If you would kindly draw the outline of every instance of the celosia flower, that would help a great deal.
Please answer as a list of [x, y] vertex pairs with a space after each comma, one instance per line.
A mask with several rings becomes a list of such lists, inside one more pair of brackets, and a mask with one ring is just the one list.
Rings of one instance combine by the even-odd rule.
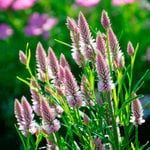
[[8, 25], [4, 23], [1, 23], [0, 26], [0, 39], [6, 39], [6, 38], [11, 36], [13, 33], [13, 32], [12, 28]]
[[2, 10], [6, 9], [12, 4], [13, 0], [0, 0], [0, 10]]
[[76, 4], [79, 5], [91, 8], [92, 7], [96, 5], [101, 1], [99, 0], [76, 0]]
[[58, 80], [60, 80], [56, 82], [59, 82], [58, 85], [62, 84], [64, 82], [65, 76], [65, 72], [63, 67], [61, 65], [59, 68], [58, 76]]
[[94, 148], [95, 146], [95, 150], [106, 150], [104, 145], [102, 143], [100, 138], [99, 136], [96, 140], [96, 142], [94, 138], [92, 138], [92, 144]]
[[[70, 31], [70, 35], [73, 43], [72, 44], [72, 56], [75, 61], [79, 66], [83, 66], [84, 57], [83, 56], [81, 53], [79, 42], [79, 35], [80, 37], [79, 32], [79, 30], [77, 25], [75, 21], [74, 20], [74, 19], [67, 17], [67, 26]], [[82, 56], [82, 60], [81, 58]]]
[[52, 77], [53, 77], [54, 81], [54, 83], [56, 83], [59, 77], [58, 78], [59, 74], [58, 76], [59, 70], [59, 66], [57, 58], [51, 47], [49, 47], [48, 54], [48, 62]]
[[115, 5], [119, 5], [128, 4], [138, 1], [136, 0], [112, 0], [112, 4]]
[[73, 75], [68, 67], [65, 67], [65, 90], [69, 105], [72, 107], [76, 107], [76, 108], [81, 106], [82, 102], [82, 98], [80, 93], [79, 88], [77, 84]]
[[[143, 120], [142, 116], [143, 118], [143, 111], [141, 103], [139, 99], [135, 99], [135, 100], [131, 102], [131, 113], [132, 113], [130, 122], [134, 124], [136, 126], [140, 125], [146, 121], [144, 120]], [[134, 97], [137, 95], [132, 96]]]
[[122, 58], [123, 54], [121, 50], [120, 49], [119, 43], [116, 36], [111, 28], [109, 28], [108, 31], [108, 38], [109, 44], [110, 54], [112, 58], [113, 56], [113, 65], [116, 66], [114, 65], [116, 62], [117, 66], [119, 61], [120, 61], [120, 57], [122, 60], [121, 56]]
[[103, 9], [101, 19], [101, 23], [106, 30], [111, 26], [110, 24], [110, 20], [108, 16], [106, 11], [104, 10]]
[[17, 119], [19, 127], [19, 131], [20, 129], [22, 133], [25, 137], [27, 136], [27, 132], [28, 130], [31, 134], [35, 134], [38, 127], [38, 126], [33, 120], [34, 115], [33, 115], [31, 106], [30, 105], [24, 96], [22, 97], [22, 101], [21, 105], [17, 99], [15, 101], [15, 115]]
[[129, 40], [127, 48], [128, 55], [129, 54], [131, 57], [134, 53], [134, 48], [131, 42]]
[[19, 101], [17, 100], [19, 99], [15, 99], [15, 103], [14, 110], [15, 108], [14, 112], [15, 110], [15, 116], [17, 119], [18, 125], [21, 126], [22, 124], [23, 119], [22, 114], [22, 107]]
[[42, 82], [44, 77], [46, 80], [46, 74], [48, 67], [47, 62], [47, 58], [46, 53], [41, 43], [39, 42], [36, 49], [36, 55], [37, 67], [39, 81], [40, 79]]
[[56, 87], [56, 91], [62, 98], [63, 94], [64, 96], [63, 91], [60, 87]]
[[[115, 58], [115, 56], [118, 52], [120, 50], [119, 43], [116, 36], [111, 28], [109, 28], [108, 31], [108, 38], [110, 51], [112, 55], [114, 55], [114, 60]], [[114, 53], [115, 53], [116, 54], [114, 54]]]
[[26, 65], [27, 59], [27, 58], [23, 51], [21, 50], [19, 50], [19, 59], [22, 64]]
[[61, 53], [60, 58], [60, 65], [64, 68], [65, 67], [69, 67], [70, 68], [68, 63], [64, 55], [64, 54]]
[[107, 57], [107, 53], [105, 40], [101, 37], [101, 33], [99, 32], [98, 32], [96, 40], [96, 50], [101, 53], [105, 60]]
[[34, 13], [33, 13], [29, 19], [28, 23], [30, 24], [26, 26], [24, 30], [27, 36], [32, 37], [32, 36], [36, 36], [43, 35], [43, 37], [47, 39], [48, 33], [48, 32], [51, 28], [57, 24], [57, 19], [55, 18], [48, 18], [47, 14], [44, 14], [40, 15], [40, 14], [36, 12]]
[[116, 64], [118, 69], [121, 70], [124, 66], [125, 63], [123, 54], [120, 50], [117, 55]]
[[105, 61], [103, 57], [100, 53], [97, 53], [96, 58], [96, 67], [98, 75], [99, 81], [98, 86], [99, 90], [103, 92], [107, 92], [112, 90], [114, 86], [111, 79], [110, 74], [109, 66], [108, 65]]
[[50, 134], [50, 133], [58, 131], [60, 127], [60, 124], [58, 120], [54, 118], [56, 117], [55, 109], [50, 107], [49, 105], [43, 97], [41, 100], [41, 110], [42, 118], [43, 118], [46, 125], [45, 128], [46, 132]]
[[92, 38], [89, 28], [89, 26], [83, 14], [82, 13], [81, 11], [79, 15], [78, 23], [80, 34], [80, 41], [81, 51], [83, 55], [83, 57], [84, 55], [87, 60], [88, 58], [88, 60], [93, 62], [94, 56], [92, 48], [92, 46], [95, 50], [95, 44], [93, 39]]
[[15, 10], [20, 10], [32, 7], [35, 3], [37, 0], [15, 0], [12, 5], [12, 9]]
[[39, 93], [33, 88], [37, 88], [41, 89], [36, 80], [32, 81], [34, 80], [31, 80], [31, 85], [34, 87], [30, 87], [30, 90], [33, 104], [33, 110], [38, 114], [36, 115], [41, 115], [40, 110], [40, 97]]
[[33, 112], [31, 106], [30, 105], [24, 96], [23, 95], [21, 104], [22, 106], [22, 111], [23, 123], [22, 121], [23, 127], [22, 132], [24, 136], [27, 136], [27, 130], [30, 130], [28, 131], [32, 130], [33, 127], [34, 129], [34, 125], [32, 125], [36, 123], [33, 122], [34, 114], [31, 112]]
[[85, 75], [83, 74], [81, 82], [81, 87], [80, 85], [81, 92], [83, 95], [83, 99], [87, 101], [91, 106], [94, 106], [94, 104], [91, 99], [92, 99], [92, 92], [90, 90], [90, 84]]

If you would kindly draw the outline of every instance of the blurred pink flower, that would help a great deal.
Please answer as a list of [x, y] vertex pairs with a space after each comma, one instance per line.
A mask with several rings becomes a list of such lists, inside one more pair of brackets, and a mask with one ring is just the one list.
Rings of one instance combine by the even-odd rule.
[[34, 5], [37, 0], [18, 0], [14, 1], [14, 3], [12, 5], [12, 9], [15, 10], [20, 10], [32, 7]]
[[35, 3], [37, 0], [0, 0], [0, 10], [2, 10], [6, 9], [11, 6], [13, 10], [20, 10], [32, 7]]
[[119, 5], [128, 4], [138, 1], [136, 0], [112, 0], [112, 4], [115, 5]]
[[49, 35], [48, 37], [48, 32], [51, 28], [57, 24], [57, 19], [53, 17], [54, 18], [48, 18], [47, 14], [44, 14], [40, 15], [40, 14], [36, 12], [32, 14], [29, 19], [28, 23], [29, 23], [25, 28], [24, 30], [27, 36], [29, 37], [42, 35], [44, 39], [48, 39]]
[[101, 0], [76, 0], [76, 4], [79, 5], [87, 7], [89, 7], [89, 8], [94, 6], [98, 4], [100, 1]]
[[0, 39], [4, 39], [12, 35], [13, 33], [13, 32], [12, 28], [8, 25], [4, 23], [0, 24]]
[[2, 10], [6, 9], [12, 4], [13, 0], [0, 0], [0, 10]]

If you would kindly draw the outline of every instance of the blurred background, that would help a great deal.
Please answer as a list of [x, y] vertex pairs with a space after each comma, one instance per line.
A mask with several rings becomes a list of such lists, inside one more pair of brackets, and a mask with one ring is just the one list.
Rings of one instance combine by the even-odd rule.
[[[120, 46], [126, 58], [126, 63], [130, 62], [130, 58], [127, 54], [126, 50], [128, 41], [132, 41], [134, 48], [139, 41], [140, 45], [136, 60], [134, 71], [134, 85], [150, 66], [150, 0], [53, 0], [0, 0], [0, 114], [0, 143], [1, 149], [10, 150], [14, 150], [21, 149], [21, 142], [14, 126], [16, 120], [14, 117], [14, 99], [16, 98], [20, 99], [22, 95], [26, 96], [29, 100], [31, 99], [29, 87], [17, 79], [16, 76], [26, 79], [29, 75], [24, 66], [19, 61], [19, 50], [21, 49], [25, 52], [27, 42], [31, 50], [31, 68], [35, 69], [35, 52], [38, 41], [42, 43], [47, 53], [48, 46], [51, 46], [59, 58], [60, 54], [63, 52], [72, 67], [72, 71], [76, 76], [80, 70], [72, 59], [70, 48], [55, 41], [55, 39], [69, 43], [71, 43], [69, 31], [66, 26], [66, 17], [68, 16], [73, 18], [77, 21], [79, 12], [82, 11], [87, 19], [90, 26], [93, 37], [96, 37], [95, 32], [99, 30], [102, 32], [104, 31], [100, 23], [101, 12], [104, 8], [107, 11], [111, 21], [112, 27], [120, 42]], [[149, 117], [150, 107], [148, 104], [144, 111], [147, 122], [140, 127], [140, 143], [145, 144], [150, 138], [150, 121]], [[149, 73], [145, 80], [144, 86], [137, 93], [146, 95], [141, 102], [145, 105], [150, 99], [150, 73]]]

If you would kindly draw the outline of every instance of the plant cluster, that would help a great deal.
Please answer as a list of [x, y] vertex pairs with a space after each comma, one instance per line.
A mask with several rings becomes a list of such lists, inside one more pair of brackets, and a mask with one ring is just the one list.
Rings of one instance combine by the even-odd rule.
[[[48, 57], [41, 43], [38, 43], [36, 50], [36, 55], [37, 69], [35, 75], [32, 72], [30, 68], [30, 60], [31, 56], [30, 49], [26, 48], [26, 53], [20, 50], [19, 53], [20, 62], [26, 66], [26, 68], [29, 72], [30, 77], [25, 80], [19, 77], [18, 79], [29, 85], [32, 99], [32, 107], [24, 96], [21, 98], [21, 103], [16, 98], [15, 103], [15, 116], [16, 116], [19, 128], [16, 126], [17, 131], [23, 143], [24, 149], [38, 149], [40, 142], [45, 139], [47, 143], [47, 149], [56, 149], [65, 150], [69, 149], [100, 150], [111, 149], [115, 150], [132, 149], [144, 149], [145, 145], [141, 146], [139, 145], [138, 136], [138, 125], [144, 123], [143, 116], [143, 110], [139, 99], [143, 95], [136, 95], [137, 92], [142, 85], [146, 72], [136, 85], [132, 85], [134, 64], [138, 48], [138, 46], [134, 49], [131, 42], [128, 43], [127, 52], [131, 57], [131, 64], [125, 64], [125, 59], [116, 36], [111, 27], [111, 23], [106, 11], [103, 10], [101, 18], [101, 23], [107, 34], [102, 33], [98, 30], [96, 39], [93, 38], [90, 31], [89, 26], [82, 12], [80, 12], [77, 25], [74, 19], [67, 17], [67, 26], [70, 32], [72, 42], [71, 49], [73, 58], [79, 67], [82, 68], [81, 74], [79, 75], [80, 81], [77, 82], [65, 57], [62, 53], [59, 62], [51, 46], [48, 50]], [[135, 128], [135, 137], [131, 135]], [[65, 43], [63, 44], [70, 45]]]

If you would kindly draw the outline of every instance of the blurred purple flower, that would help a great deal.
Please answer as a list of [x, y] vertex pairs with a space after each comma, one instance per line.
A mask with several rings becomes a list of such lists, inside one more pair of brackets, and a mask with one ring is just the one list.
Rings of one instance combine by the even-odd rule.
[[96, 5], [101, 1], [99, 0], [76, 0], [76, 4], [79, 5], [91, 8], [92, 7]]
[[136, 0], [112, 0], [112, 4], [115, 5], [119, 5], [128, 4], [138, 1]]
[[2, 10], [6, 9], [12, 4], [13, 0], [0, 0], [0, 10]]
[[42, 35], [44, 39], [48, 39], [49, 35], [48, 36], [48, 31], [54, 26], [57, 24], [57, 19], [53, 17], [54, 18], [48, 18], [47, 14], [44, 14], [40, 15], [40, 14], [36, 12], [32, 14], [29, 19], [28, 24], [25, 28], [24, 30], [26, 35], [29, 37]]
[[12, 5], [12, 9], [15, 10], [20, 10], [32, 7], [34, 5], [37, 0], [18, 0], [14, 1], [14, 3]]
[[13, 32], [12, 28], [8, 25], [4, 23], [0, 24], [0, 39], [4, 39], [12, 35], [13, 33]]

